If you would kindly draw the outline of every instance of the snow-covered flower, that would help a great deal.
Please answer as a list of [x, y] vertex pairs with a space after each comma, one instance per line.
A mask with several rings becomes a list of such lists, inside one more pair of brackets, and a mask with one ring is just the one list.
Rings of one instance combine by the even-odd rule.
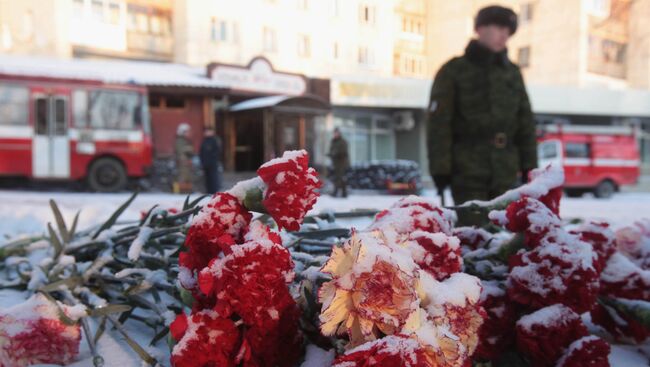
[[296, 305], [287, 287], [294, 277], [292, 260], [288, 251], [278, 243], [263, 238], [266, 232], [264, 224], [251, 225], [259, 234], [250, 236], [257, 239], [238, 245], [230, 247], [229, 254], [221, 258], [213, 259], [209, 266], [200, 271], [198, 281], [201, 292], [206, 295], [212, 295], [216, 300], [215, 308], [222, 315], [227, 317], [234, 313], [248, 325], [256, 325], [260, 327], [273, 327], [280, 318], [283, 311], [287, 308]]
[[434, 203], [423, 198], [413, 195], [401, 199], [394, 204], [389, 208], [377, 214], [369, 229], [382, 229], [390, 226], [399, 233], [407, 235], [418, 230], [433, 233], [441, 232], [448, 235], [452, 235], [453, 223], [456, 219], [455, 212], [439, 207]]
[[[559, 216], [560, 203], [563, 193], [563, 186], [557, 183], [563, 182], [563, 173], [562, 175], [562, 180], [553, 184], [549, 182], [548, 192], [537, 197], [536, 198], [550, 209], [555, 214]], [[544, 180], [548, 181], [551, 176], [558, 176], [559, 174], [554, 167], [550, 165], [546, 167], [532, 170], [529, 174], [529, 181]]]
[[186, 238], [185, 246], [189, 251], [179, 254], [179, 264], [183, 267], [193, 271], [203, 269], [213, 259], [217, 257], [220, 253], [236, 243], [241, 243], [250, 223], [252, 215], [241, 203], [237, 197], [227, 193], [216, 193], [193, 219]]
[[598, 274], [594, 266], [596, 255], [589, 244], [582, 242], [574, 235], [568, 233], [561, 228], [548, 233], [533, 250], [512, 256], [510, 260], [511, 268], [508, 278], [508, 296], [515, 302], [536, 309], [558, 303], [565, 305], [578, 312], [585, 312], [590, 310], [596, 302], [599, 288]]
[[517, 343], [519, 351], [526, 355], [531, 362], [533, 367], [554, 367], [566, 350], [573, 342], [589, 334], [579, 315], [564, 305], [556, 304], [541, 309], [520, 319], [517, 323]]
[[241, 333], [233, 321], [227, 317], [223, 317], [213, 310], [204, 310], [188, 316], [183, 313], [177, 316], [176, 320], [170, 325], [170, 331], [173, 338], [177, 342], [173, 348], [171, 356], [171, 364], [175, 367], [202, 367], [215, 366], [232, 367], [239, 366], [244, 354], [240, 348], [241, 342]]
[[598, 257], [595, 263], [598, 272], [602, 271], [610, 257], [616, 252], [615, 234], [609, 227], [609, 223], [599, 222], [590, 222], [582, 225], [569, 233], [578, 235], [582, 241], [590, 244]]
[[407, 249], [389, 245], [391, 240], [381, 231], [355, 233], [342, 247], [335, 247], [330, 258], [321, 271], [332, 275], [332, 280], [321, 287], [318, 297], [323, 305], [320, 317], [322, 333], [327, 336], [347, 334], [353, 346], [359, 345], [366, 341], [373, 340], [382, 334], [391, 335], [397, 333], [405, 324], [409, 316], [418, 311], [418, 299], [415, 286], [417, 268]]
[[602, 327], [613, 336], [615, 340], [620, 340], [628, 342], [632, 342], [641, 343], [650, 337], [650, 330], [642, 324], [634, 316], [623, 313], [620, 313], [608, 306], [598, 303], [590, 312], [591, 321], [595, 324]]
[[462, 267], [463, 261], [460, 251], [460, 242], [458, 238], [452, 236], [448, 236], [443, 233], [431, 233], [419, 230], [414, 232], [409, 236], [409, 240], [413, 241], [418, 244], [411, 247], [415, 262], [424, 270], [428, 272], [438, 280], [442, 280], [448, 277], [452, 274], [460, 271]]
[[601, 274], [600, 281], [602, 290], [601, 293], [607, 296], [650, 301], [650, 270], [644, 270], [621, 253], [615, 253], [608, 261], [605, 268]]
[[37, 293], [24, 302], [8, 309], [0, 310], [0, 366], [22, 367], [37, 364], [59, 364], [64, 365], [70, 363], [78, 354], [81, 335], [80, 328], [78, 323], [70, 325], [61, 320], [61, 311], [69, 318], [75, 319], [81, 315], [76, 308], [54, 303], [47, 299], [44, 295]]
[[411, 333], [426, 347], [429, 354], [435, 357], [440, 365], [452, 367], [461, 367], [466, 365], [475, 351], [478, 344], [478, 333], [485, 317], [485, 311], [480, 304], [481, 282], [478, 278], [464, 273], [455, 273], [443, 281], [438, 281], [426, 272], [420, 271], [418, 285], [418, 291], [420, 298], [420, 305], [425, 312], [419, 312], [419, 321], [413, 316], [402, 332]]
[[305, 216], [315, 203], [319, 195], [316, 190], [322, 185], [318, 178], [318, 173], [312, 168], [308, 166], [309, 156], [305, 150], [285, 152], [282, 157], [274, 159], [262, 165], [256, 172], [266, 185], [263, 201], [264, 207], [277, 223], [279, 227], [292, 231], [298, 230]]
[[515, 324], [517, 320], [517, 316], [515, 308], [507, 296], [505, 289], [501, 287], [497, 281], [482, 281], [481, 304], [485, 310], [487, 315], [479, 332], [479, 343], [474, 357], [489, 360], [495, 360], [514, 343], [515, 337]]
[[608, 358], [610, 353], [611, 348], [609, 344], [602, 339], [595, 336], [587, 336], [573, 342], [569, 346], [564, 354], [558, 362], [556, 367], [580, 367], [584, 366], [595, 367], [608, 367], [610, 366]]
[[494, 211], [490, 212], [489, 216], [496, 224], [504, 226], [508, 231], [525, 233], [525, 242], [527, 247], [533, 248], [539, 245], [543, 237], [550, 231], [561, 226], [561, 222], [558, 216], [551, 211], [545, 204], [536, 199], [528, 197], [524, 197], [509, 204], [505, 211]]
[[398, 366], [405, 367], [433, 367], [438, 366], [427, 354], [426, 350], [415, 340], [403, 335], [391, 335], [375, 341], [371, 341], [357, 347], [347, 352], [335, 360], [332, 367], [394, 367]]

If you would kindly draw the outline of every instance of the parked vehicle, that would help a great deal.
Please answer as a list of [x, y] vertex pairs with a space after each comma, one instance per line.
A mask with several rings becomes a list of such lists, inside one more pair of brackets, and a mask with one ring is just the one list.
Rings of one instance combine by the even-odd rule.
[[565, 186], [568, 196], [579, 196], [586, 192], [593, 192], [597, 198], [608, 198], [623, 185], [632, 185], [637, 183], [640, 175], [640, 153], [635, 129], [631, 127], [612, 126], [547, 125], [540, 129], [538, 150], [539, 154], [539, 165], [557, 164], [563, 166], [565, 173]]
[[36, 180], [86, 180], [91, 189], [98, 191], [116, 191], [124, 188], [129, 178], [145, 176], [152, 164], [152, 150], [147, 96], [145, 88], [127, 84], [108, 84], [91, 80], [71, 80], [54, 78], [0, 75], [0, 177], [25, 177]]

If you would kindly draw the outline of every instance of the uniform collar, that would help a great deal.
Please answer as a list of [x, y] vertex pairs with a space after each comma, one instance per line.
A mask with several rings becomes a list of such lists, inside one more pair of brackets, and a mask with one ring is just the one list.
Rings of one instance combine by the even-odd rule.
[[510, 62], [507, 55], [507, 49], [497, 53], [493, 52], [479, 43], [477, 40], [471, 40], [467, 46], [465, 50], [465, 55], [470, 61], [482, 66], [494, 65], [505, 66], [509, 64]]

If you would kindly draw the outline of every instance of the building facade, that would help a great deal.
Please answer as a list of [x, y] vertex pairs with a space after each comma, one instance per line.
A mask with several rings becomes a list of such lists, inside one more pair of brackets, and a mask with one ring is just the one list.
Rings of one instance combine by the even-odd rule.
[[[149, 87], [154, 134], [162, 143], [156, 154], [170, 155], [168, 142], [179, 122], [190, 122], [194, 127], [215, 126], [228, 147], [225, 159], [228, 170], [248, 170], [264, 157], [301, 142], [310, 148], [317, 165], [327, 165], [327, 152], [332, 129], [340, 127], [350, 142], [352, 162], [363, 162], [375, 159], [409, 159], [418, 162], [426, 174], [425, 113], [432, 77], [446, 60], [461, 53], [473, 34], [473, 17], [481, 7], [498, 2], [518, 12], [520, 27], [509, 46], [510, 58], [521, 66], [539, 123], [632, 124], [639, 126], [645, 162], [650, 162], [650, 109], [644, 100], [650, 100], [650, 40], [647, 36], [650, 0], [460, 0], [145, 0], [0, 0], [0, 51], [5, 55], [26, 55], [73, 59], [113, 59], [168, 63], [174, 66], [187, 65], [193, 76], [214, 84], [212, 88], [187, 88], [171, 85]], [[303, 78], [306, 88], [298, 92], [290, 87], [271, 89], [264, 81], [247, 86], [245, 71], [270, 83], [291, 75]], [[282, 126], [260, 152], [250, 153], [271, 127], [257, 122]], [[252, 108], [240, 105], [245, 101], [273, 96], [280, 105]], [[219, 65], [242, 70], [238, 80], [236, 72], [215, 76], [207, 65]], [[275, 112], [302, 105], [306, 109], [294, 116]], [[245, 142], [246, 131], [256, 128], [258, 140]]]

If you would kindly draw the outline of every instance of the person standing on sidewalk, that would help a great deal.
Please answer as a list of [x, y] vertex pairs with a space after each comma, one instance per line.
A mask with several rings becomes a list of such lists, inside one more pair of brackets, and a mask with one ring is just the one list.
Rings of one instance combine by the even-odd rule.
[[333, 137], [330, 144], [329, 157], [331, 158], [334, 172], [334, 181], [335, 189], [332, 195], [335, 197], [337, 196], [340, 189], [343, 197], [347, 197], [347, 186], [346, 173], [349, 167], [349, 161], [348, 146], [347, 142], [343, 137], [339, 129], [335, 128]]
[[177, 134], [175, 142], [175, 157], [177, 173], [176, 181], [174, 185], [173, 191], [177, 193], [188, 193], [192, 191], [193, 171], [192, 159], [194, 155], [194, 149], [191, 140], [191, 128], [189, 124], [185, 123], [180, 123], [177, 128]]
[[475, 31], [478, 37], [468, 43], [463, 56], [453, 58], [441, 67], [435, 78], [430, 97], [427, 140], [430, 171], [439, 193], [450, 187], [456, 205], [472, 200], [488, 200], [501, 194], [517, 185], [518, 174], [525, 183], [529, 171], [537, 166], [536, 132], [531, 108], [520, 69], [508, 59], [506, 44], [517, 28], [517, 15], [510, 9], [498, 6], [490, 6], [480, 10], [475, 19]]
[[215, 133], [214, 129], [209, 127], [204, 129], [204, 137], [200, 147], [200, 152], [199, 156], [204, 173], [205, 181], [205, 189], [208, 194], [214, 194], [220, 190], [221, 182], [221, 175], [220, 173], [221, 167], [222, 145], [221, 140]]

